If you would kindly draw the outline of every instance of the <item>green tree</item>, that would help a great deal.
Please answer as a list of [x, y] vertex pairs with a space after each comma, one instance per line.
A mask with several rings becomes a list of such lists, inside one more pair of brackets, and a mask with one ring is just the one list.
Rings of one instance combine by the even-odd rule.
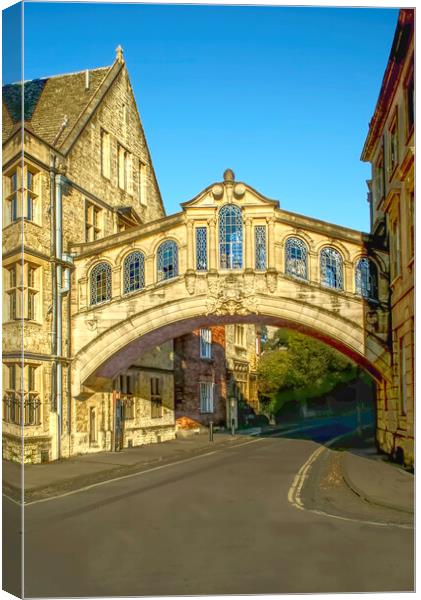
[[324, 344], [307, 336], [289, 330], [279, 329], [271, 339], [267, 341], [266, 348], [260, 359], [258, 367], [258, 383], [259, 391], [263, 397], [263, 404], [267, 413], [276, 414], [285, 402], [289, 400], [300, 402], [327, 394], [339, 384], [355, 378], [357, 373], [357, 368], [352, 362], [335, 350]]

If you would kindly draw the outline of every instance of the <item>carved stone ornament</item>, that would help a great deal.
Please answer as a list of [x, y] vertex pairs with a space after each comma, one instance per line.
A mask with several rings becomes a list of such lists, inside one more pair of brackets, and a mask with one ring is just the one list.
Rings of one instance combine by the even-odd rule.
[[237, 315], [258, 314], [258, 301], [255, 295], [255, 290], [249, 285], [245, 285], [243, 276], [231, 274], [225, 277], [212, 277], [208, 279], [207, 314], [224, 315]]
[[222, 198], [223, 197], [224, 189], [222, 185], [218, 184], [217, 184], [212, 187], [212, 194], [214, 198], [218, 200]]
[[246, 189], [244, 185], [245, 184], [239, 183], [235, 185], [234, 190], [234, 194], [237, 198], [241, 198], [244, 196]]
[[275, 271], [269, 271], [266, 273], [266, 277], [267, 287], [270, 293], [275, 293], [275, 292], [277, 288], [277, 272]]
[[93, 318], [85, 320], [85, 325], [90, 331], [94, 331], [96, 330], [98, 325], [98, 321], [97, 317], [93, 317]]
[[368, 330], [373, 332], [377, 332], [378, 328], [379, 319], [378, 316], [377, 311], [373, 310], [371, 310], [367, 312], [366, 317], [366, 325]]
[[192, 295], [194, 294], [196, 285], [196, 273], [192, 270], [190, 270], [185, 273], [185, 282], [186, 288], [189, 294]]

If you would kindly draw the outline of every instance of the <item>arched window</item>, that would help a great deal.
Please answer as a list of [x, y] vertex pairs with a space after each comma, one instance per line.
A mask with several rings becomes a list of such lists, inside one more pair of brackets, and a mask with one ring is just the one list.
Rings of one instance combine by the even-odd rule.
[[220, 268], [225, 269], [241, 269], [243, 265], [243, 227], [241, 210], [237, 205], [230, 204], [222, 207], [219, 213], [219, 246]]
[[285, 248], [285, 273], [302, 279], [307, 279], [307, 249], [305, 244], [300, 238], [291, 237], [286, 241]]
[[111, 268], [109, 264], [105, 263], [99, 263], [92, 269], [90, 277], [91, 304], [97, 304], [111, 299]]
[[321, 284], [326, 287], [337, 289], [343, 289], [343, 263], [341, 254], [336, 249], [329, 247], [322, 248], [320, 259], [321, 277]]
[[157, 261], [158, 281], [169, 279], [178, 276], [178, 249], [176, 243], [171, 240], [167, 240], [159, 246], [157, 254]]
[[366, 298], [377, 299], [377, 268], [373, 261], [370, 260], [366, 257], [362, 257], [358, 262], [356, 266], [355, 277], [355, 285], [356, 293]]
[[139, 250], [131, 253], [125, 258], [123, 267], [124, 289], [124, 294], [130, 293], [143, 288], [145, 284], [144, 267], [144, 256]]

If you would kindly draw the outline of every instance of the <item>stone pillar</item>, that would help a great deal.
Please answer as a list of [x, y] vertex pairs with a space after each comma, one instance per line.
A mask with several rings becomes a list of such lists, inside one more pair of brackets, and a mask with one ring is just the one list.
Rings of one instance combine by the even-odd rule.
[[268, 227], [268, 269], [272, 270], [276, 269], [275, 260], [275, 219], [272, 217], [267, 219]]
[[186, 223], [187, 233], [187, 259], [186, 263], [187, 271], [194, 270], [194, 222], [190, 220]]
[[245, 266], [246, 270], [253, 270], [252, 249], [253, 245], [252, 244], [252, 220], [249, 216], [245, 220]]
[[112, 268], [112, 298], [115, 298], [120, 296], [122, 292], [121, 283], [121, 266], [117, 266]]
[[351, 262], [345, 260], [344, 263], [344, 290], [350, 293], [354, 292], [353, 285], [353, 266]]
[[308, 255], [309, 265], [308, 263], [309, 274], [309, 278], [311, 282], [316, 283], [321, 283], [321, 278], [319, 272], [319, 254], [314, 252], [310, 251]]
[[213, 217], [208, 220], [209, 230], [209, 270], [217, 270], [217, 253], [216, 230], [216, 219], [217, 218]]
[[79, 310], [86, 307], [90, 302], [90, 290], [87, 276], [79, 279], [78, 284], [78, 288], [79, 296], [78, 300], [79, 306], [78, 305]]
[[154, 269], [154, 260], [155, 258], [154, 254], [152, 254], [145, 257], [145, 286], [147, 286], [155, 283], [156, 279], [156, 275]]

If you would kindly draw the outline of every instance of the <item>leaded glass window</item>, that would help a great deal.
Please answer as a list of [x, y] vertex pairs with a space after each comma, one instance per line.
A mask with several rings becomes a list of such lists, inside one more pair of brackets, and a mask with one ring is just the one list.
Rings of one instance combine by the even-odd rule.
[[200, 271], [207, 271], [207, 227], [196, 227], [196, 269]]
[[243, 265], [243, 227], [241, 210], [237, 205], [230, 204], [223, 206], [219, 213], [219, 242], [220, 268], [225, 269], [241, 269]]
[[376, 266], [372, 261], [365, 257], [363, 257], [358, 262], [356, 266], [355, 277], [355, 285], [356, 293], [366, 298], [377, 299], [377, 270]]
[[327, 247], [322, 249], [320, 257], [321, 277], [321, 283], [323, 286], [335, 289], [343, 289], [343, 263], [341, 254], [335, 249], [330, 247]]
[[158, 249], [157, 259], [158, 281], [169, 279], [178, 276], [178, 249], [176, 243], [171, 240], [167, 240], [160, 245]]
[[291, 237], [286, 241], [285, 248], [285, 270], [286, 274], [303, 279], [307, 279], [308, 275], [307, 274], [307, 248], [305, 244], [300, 238]]
[[254, 228], [255, 236], [255, 266], [256, 270], [266, 270], [266, 226], [262, 225], [262, 226], [259, 225]]
[[124, 293], [127, 294], [143, 288], [145, 284], [144, 267], [144, 256], [140, 251], [136, 251], [129, 254], [124, 261]]
[[91, 304], [97, 304], [111, 299], [111, 267], [106, 263], [99, 263], [92, 269], [90, 277], [91, 297]]

